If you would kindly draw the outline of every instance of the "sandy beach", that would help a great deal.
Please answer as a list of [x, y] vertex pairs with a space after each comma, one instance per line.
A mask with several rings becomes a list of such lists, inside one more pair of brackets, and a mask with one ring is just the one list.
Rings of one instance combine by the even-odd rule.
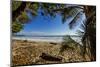
[[63, 41], [63, 37], [42, 37], [44, 36], [40, 37], [31, 37], [33, 36], [29, 37], [28, 36], [24, 37], [18, 37], [14, 36], [16, 37], [13, 36], [12, 39], [15, 40], [25, 40], [29, 41], [42, 42], [50, 42], [61, 43]]
[[[60, 49], [62, 45], [60, 44], [62, 43], [50, 42], [40, 42], [34, 41], [20, 40], [12, 40], [12, 45], [11, 43], [12, 49], [12, 64], [13, 66], [16, 65], [14, 66], [19, 65], [17, 66], [22, 65], [30, 65], [45, 64], [60, 63], [75, 62], [83, 61], [84, 60], [80, 54], [77, 50], [73, 50], [69, 48], [70, 49], [67, 49], [60, 53]], [[46, 56], [47, 58], [43, 58], [44, 55], [42, 54], [47, 54], [47, 56]], [[88, 59], [84, 61], [89, 61]], [[50, 55], [49, 59], [48, 56], [48, 55]], [[54, 58], [53, 59], [53, 60], [50, 59]], [[57, 59], [59, 60], [56, 60]]]

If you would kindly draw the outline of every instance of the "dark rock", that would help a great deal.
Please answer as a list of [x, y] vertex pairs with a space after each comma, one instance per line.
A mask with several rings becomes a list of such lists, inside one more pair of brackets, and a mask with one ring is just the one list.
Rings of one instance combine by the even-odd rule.
[[45, 60], [50, 61], [61, 61], [63, 59], [60, 57], [51, 56], [50, 54], [42, 53], [42, 55], [40, 57]]
[[57, 45], [57, 43], [50, 42], [50, 44]]

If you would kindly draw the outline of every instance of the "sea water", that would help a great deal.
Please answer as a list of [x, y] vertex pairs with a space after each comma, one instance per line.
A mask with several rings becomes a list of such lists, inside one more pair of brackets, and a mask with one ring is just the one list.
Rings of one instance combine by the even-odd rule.
[[58, 36], [60, 37], [56, 36], [12, 36], [12, 39], [19, 40], [24, 40], [35, 41], [39, 41], [52, 42], [62, 42], [63, 40], [63, 36]]
[[[63, 40], [64, 36], [29, 36], [25, 35], [25, 36], [20, 35], [22, 36], [19, 35], [17, 36], [12, 36], [12, 39], [17, 40], [26, 40], [30, 41], [43, 42], [57, 42], [55, 43], [63, 42]], [[80, 43], [82, 46], [81, 37], [77, 36], [70, 36], [72, 39], [78, 43]]]

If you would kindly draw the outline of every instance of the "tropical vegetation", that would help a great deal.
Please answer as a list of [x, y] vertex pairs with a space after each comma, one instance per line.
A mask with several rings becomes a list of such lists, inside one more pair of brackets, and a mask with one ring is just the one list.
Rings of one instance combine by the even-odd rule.
[[[79, 5], [71, 5], [61, 4], [47, 3], [43, 3], [29, 2], [13, 1], [12, 2], [12, 33], [16, 33], [20, 31], [24, 28], [24, 24], [27, 24], [28, 21], [30, 21], [30, 19], [27, 14], [27, 13], [31, 13], [33, 16], [37, 16], [38, 14], [38, 10], [41, 9], [41, 15], [45, 16], [49, 16], [53, 18], [55, 18], [56, 14], [60, 14], [62, 18], [62, 23], [66, 23], [64, 22], [70, 17], [72, 17], [72, 19], [69, 24], [70, 29], [73, 29], [74, 26], [75, 28], [74, 24], [78, 23], [76, 22], [79, 17], [80, 19], [79, 15], [82, 13], [80, 12], [85, 13], [86, 19], [85, 23], [81, 25], [81, 27], [84, 31], [84, 32], [80, 30], [78, 32], [79, 35], [82, 34], [82, 38], [83, 48], [82, 47], [83, 56], [85, 59], [85, 55], [88, 54], [89, 58], [90, 56], [91, 61], [95, 61], [96, 59], [96, 8], [95, 6], [91, 6], [83, 5], [85, 6]], [[62, 49], [61, 51], [63, 51]]]

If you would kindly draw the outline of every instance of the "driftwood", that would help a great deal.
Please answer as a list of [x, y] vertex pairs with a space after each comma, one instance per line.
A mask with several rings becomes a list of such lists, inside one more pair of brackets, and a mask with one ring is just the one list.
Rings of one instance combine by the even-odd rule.
[[62, 57], [56, 57], [49, 54], [43, 53], [42, 54], [40, 57], [45, 60], [48, 61], [61, 61], [62, 59]]
[[57, 45], [57, 43], [50, 42], [50, 44]]

